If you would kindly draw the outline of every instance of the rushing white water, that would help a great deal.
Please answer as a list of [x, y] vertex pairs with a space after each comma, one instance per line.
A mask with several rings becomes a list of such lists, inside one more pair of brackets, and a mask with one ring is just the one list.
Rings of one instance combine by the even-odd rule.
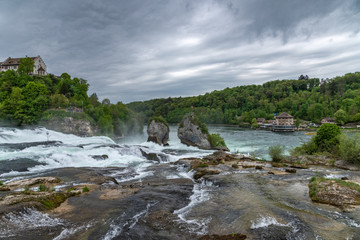
[[0, 220], [0, 238], [9, 238], [13, 236], [18, 232], [23, 231], [32, 230], [43, 227], [52, 227], [59, 226], [63, 227], [65, 222], [61, 219], [50, 217], [47, 213], [42, 213], [33, 209], [27, 209], [26, 211], [18, 213], [9, 213], [4, 215]]
[[207, 226], [208, 224], [211, 220], [211, 218], [205, 218], [201, 219], [197, 218], [193, 218], [188, 216], [193, 208], [202, 203], [210, 199], [209, 193], [211, 186], [212, 188], [212, 183], [210, 182], [205, 182], [204, 180], [200, 183], [195, 183], [193, 189], [193, 193], [190, 197], [190, 201], [188, 205], [182, 208], [175, 211], [174, 210], [174, 214], [177, 214], [180, 220], [188, 225], [189, 229], [193, 232], [199, 234], [199, 235], [204, 234], [207, 232]]
[[282, 226], [290, 226], [290, 224], [283, 224], [278, 222], [274, 217], [266, 216], [261, 216], [254, 221], [252, 221], [251, 229], [254, 229], [267, 227], [271, 225]]
[[[213, 151], [199, 150], [193, 147], [188, 147], [175, 140], [170, 142], [171, 147], [164, 147], [153, 143], [145, 142], [146, 138], [139, 138], [137, 145], [128, 145], [126, 141], [122, 140], [120, 144], [115, 143], [112, 139], [103, 136], [91, 137], [80, 137], [69, 134], [64, 134], [43, 128], [29, 129], [0, 128], [0, 161], [23, 161], [23, 159], [30, 159], [38, 163], [28, 167], [27, 171], [22, 170], [21, 173], [15, 169], [11, 169], [11, 171], [0, 172], [0, 177], [18, 176], [24, 174], [42, 172], [51, 169], [67, 167], [121, 167], [133, 169], [134, 175], [130, 179], [139, 179], [153, 174], [145, 169], [152, 164], [143, 155], [141, 151], [148, 153], [156, 153], [161, 159], [161, 161], [175, 161], [182, 157], [197, 157], [209, 154]], [[117, 179], [120, 181], [125, 181], [129, 179]]]

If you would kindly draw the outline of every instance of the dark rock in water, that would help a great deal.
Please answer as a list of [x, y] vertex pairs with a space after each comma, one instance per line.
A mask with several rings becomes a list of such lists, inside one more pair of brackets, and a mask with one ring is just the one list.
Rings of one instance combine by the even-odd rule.
[[247, 239], [247, 236], [239, 233], [233, 233], [235, 234], [221, 235], [205, 235], [199, 238], [199, 240], [243, 240]]
[[0, 148], [11, 149], [17, 150], [21, 150], [32, 147], [39, 146], [58, 146], [64, 144], [60, 141], [44, 141], [40, 142], [33, 142], [15, 143], [8, 143], [0, 144]]
[[290, 239], [286, 236], [293, 230], [290, 226], [281, 226], [271, 225], [267, 227], [263, 227], [252, 230], [255, 234], [256, 232], [257, 237], [253, 239], [260, 240], [264, 240], [268, 239], [275, 240], [285, 240]]
[[296, 173], [296, 169], [291, 168], [287, 168], [286, 167], [285, 172], [292, 173]]
[[221, 171], [217, 169], [204, 168], [202, 169], [198, 169], [194, 175], [194, 179], [198, 179], [206, 175], [215, 175], [221, 173]]
[[102, 155], [91, 155], [91, 157], [97, 160], [104, 160], [109, 158], [108, 155], [104, 154]]
[[347, 162], [343, 160], [339, 160], [334, 163], [334, 166], [342, 169], [354, 171], [359, 171], [360, 169], [360, 167], [354, 164]]
[[168, 146], [169, 134], [169, 128], [165, 123], [156, 121], [154, 118], [149, 125], [147, 129], [148, 137], [148, 141], [154, 142], [160, 145]]
[[183, 143], [189, 146], [195, 146], [201, 149], [211, 149], [211, 145], [209, 139], [208, 133], [203, 132], [201, 128], [198, 123], [196, 123], [194, 114], [192, 113], [191, 113], [184, 118], [181, 124], [178, 129], [178, 136], [181, 141], [181, 143]]
[[21, 158], [21, 159], [8, 160], [4, 160], [0, 162], [0, 174], [7, 173], [13, 171], [24, 172], [28, 170], [28, 168], [30, 168], [39, 165], [45, 165], [47, 164], [43, 163], [30, 159], [25, 158]]
[[144, 156], [147, 160], [161, 162], [166, 161], [168, 160], [166, 155], [164, 154], [148, 153], [144, 151], [144, 150], [140, 148], [140, 150], [142, 154], [142, 156]]

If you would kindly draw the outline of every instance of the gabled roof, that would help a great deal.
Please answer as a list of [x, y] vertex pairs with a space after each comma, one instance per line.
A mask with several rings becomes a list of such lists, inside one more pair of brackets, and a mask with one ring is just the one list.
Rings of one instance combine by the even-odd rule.
[[294, 117], [289, 114], [285, 112], [282, 112], [282, 113], [276, 116], [276, 118], [292, 118]]
[[[20, 59], [23, 59], [21, 58], [9, 58], [11, 57], [7, 58], [3, 63], [2, 61], [1, 65], [6, 66], [19, 65], [20, 63], [19, 64]], [[33, 61], [40, 56], [36, 56], [38, 57], [30, 57]]]
[[334, 122], [334, 118], [330, 118], [332, 117], [328, 118], [323, 118], [322, 121], [329, 121]]
[[42, 67], [41, 67], [37, 70], [40, 71], [44, 71], [45, 73], [45, 69]]

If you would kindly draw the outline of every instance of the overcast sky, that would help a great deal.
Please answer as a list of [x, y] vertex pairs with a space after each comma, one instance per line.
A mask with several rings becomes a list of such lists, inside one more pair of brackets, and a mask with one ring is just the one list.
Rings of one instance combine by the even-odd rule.
[[95, 0], [1, 0], [0, 5], [0, 62], [8, 57], [41, 56], [47, 65], [48, 72], [58, 75], [67, 71], [72, 77], [85, 78], [90, 85], [89, 93], [96, 92], [100, 99], [108, 98], [114, 103], [121, 101], [125, 103], [147, 99], [197, 95], [212, 91], [241, 85], [258, 84], [277, 79], [297, 79], [300, 74], [322, 78], [339, 76], [345, 73], [360, 71], [360, 0], [240, 0], [234, 1], [216, 0], [109, 0], [105, 1]]

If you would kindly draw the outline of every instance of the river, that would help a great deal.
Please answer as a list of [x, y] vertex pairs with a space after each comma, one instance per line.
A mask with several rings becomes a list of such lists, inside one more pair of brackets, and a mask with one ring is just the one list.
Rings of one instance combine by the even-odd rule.
[[[335, 178], [347, 177], [351, 179], [360, 179], [359, 173], [341, 170], [317, 167], [298, 171], [296, 175], [268, 175], [264, 171], [252, 169], [238, 171], [233, 174], [216, 175], [201, 181], [193, 181], [191, 171], [171, 164], [182, 158], [199, 157], [211, 154], [213, 151], [199, 149], [182, 145], [176, 135], [176, 126], [171, 126], [169, 146], [165, 147], [146, 142], [146, 134], [120, 139], [115, 142], [108, 137], [100, 136], [84, 138], [60, 133], [42, 128], [26, 129], [0, 128], [0, 179], [5, 183], [24, 178], [56, 174], [61, 177], [68, 171], [77, 173], [85, 168], [89, 171], [100, 168], [99, 173], [114, 177], [119, 184], [148, 184], [139, 193], [117, 201], [94, 201], [98, 206], [86, 208], [85, 200], [91, 206], [91, 198], [74, 197], [69, 203], [79, 208], [83, 217], [40, 212], [33, 209], [26, 209], [20, 213], [7, 213], [0, 218], [0, 239], [53, 239], [188, 239], [205, 234], [222, 234], [241, 233], [246, 234], [252, 239], [360, 239], [360, 209], [348, 212], [344, 212], [334, 207], [312, 203], [308, 197], [307, 183], [311, 177], [317, 175]], [[223, 137], [231, 152], [254, 155], [263, 159], [269, 159], [267, 152], [269, 146], [279, 144], [285, 146], [286, 152], [310, 138], [302, 132], [286, 133], [276, 133], [260, 130], [245, 130], [231, 126], [209, 126], [209, 132], [218, 133]], [[156, 218], [160, 213], [167, 217], [168, 226], [159, 229], [159, 224], [153, 227], [149, 218]], [[158, 161], [150, 161], [144, 157], [143, 152], [154, 153], [158, 156]]]

